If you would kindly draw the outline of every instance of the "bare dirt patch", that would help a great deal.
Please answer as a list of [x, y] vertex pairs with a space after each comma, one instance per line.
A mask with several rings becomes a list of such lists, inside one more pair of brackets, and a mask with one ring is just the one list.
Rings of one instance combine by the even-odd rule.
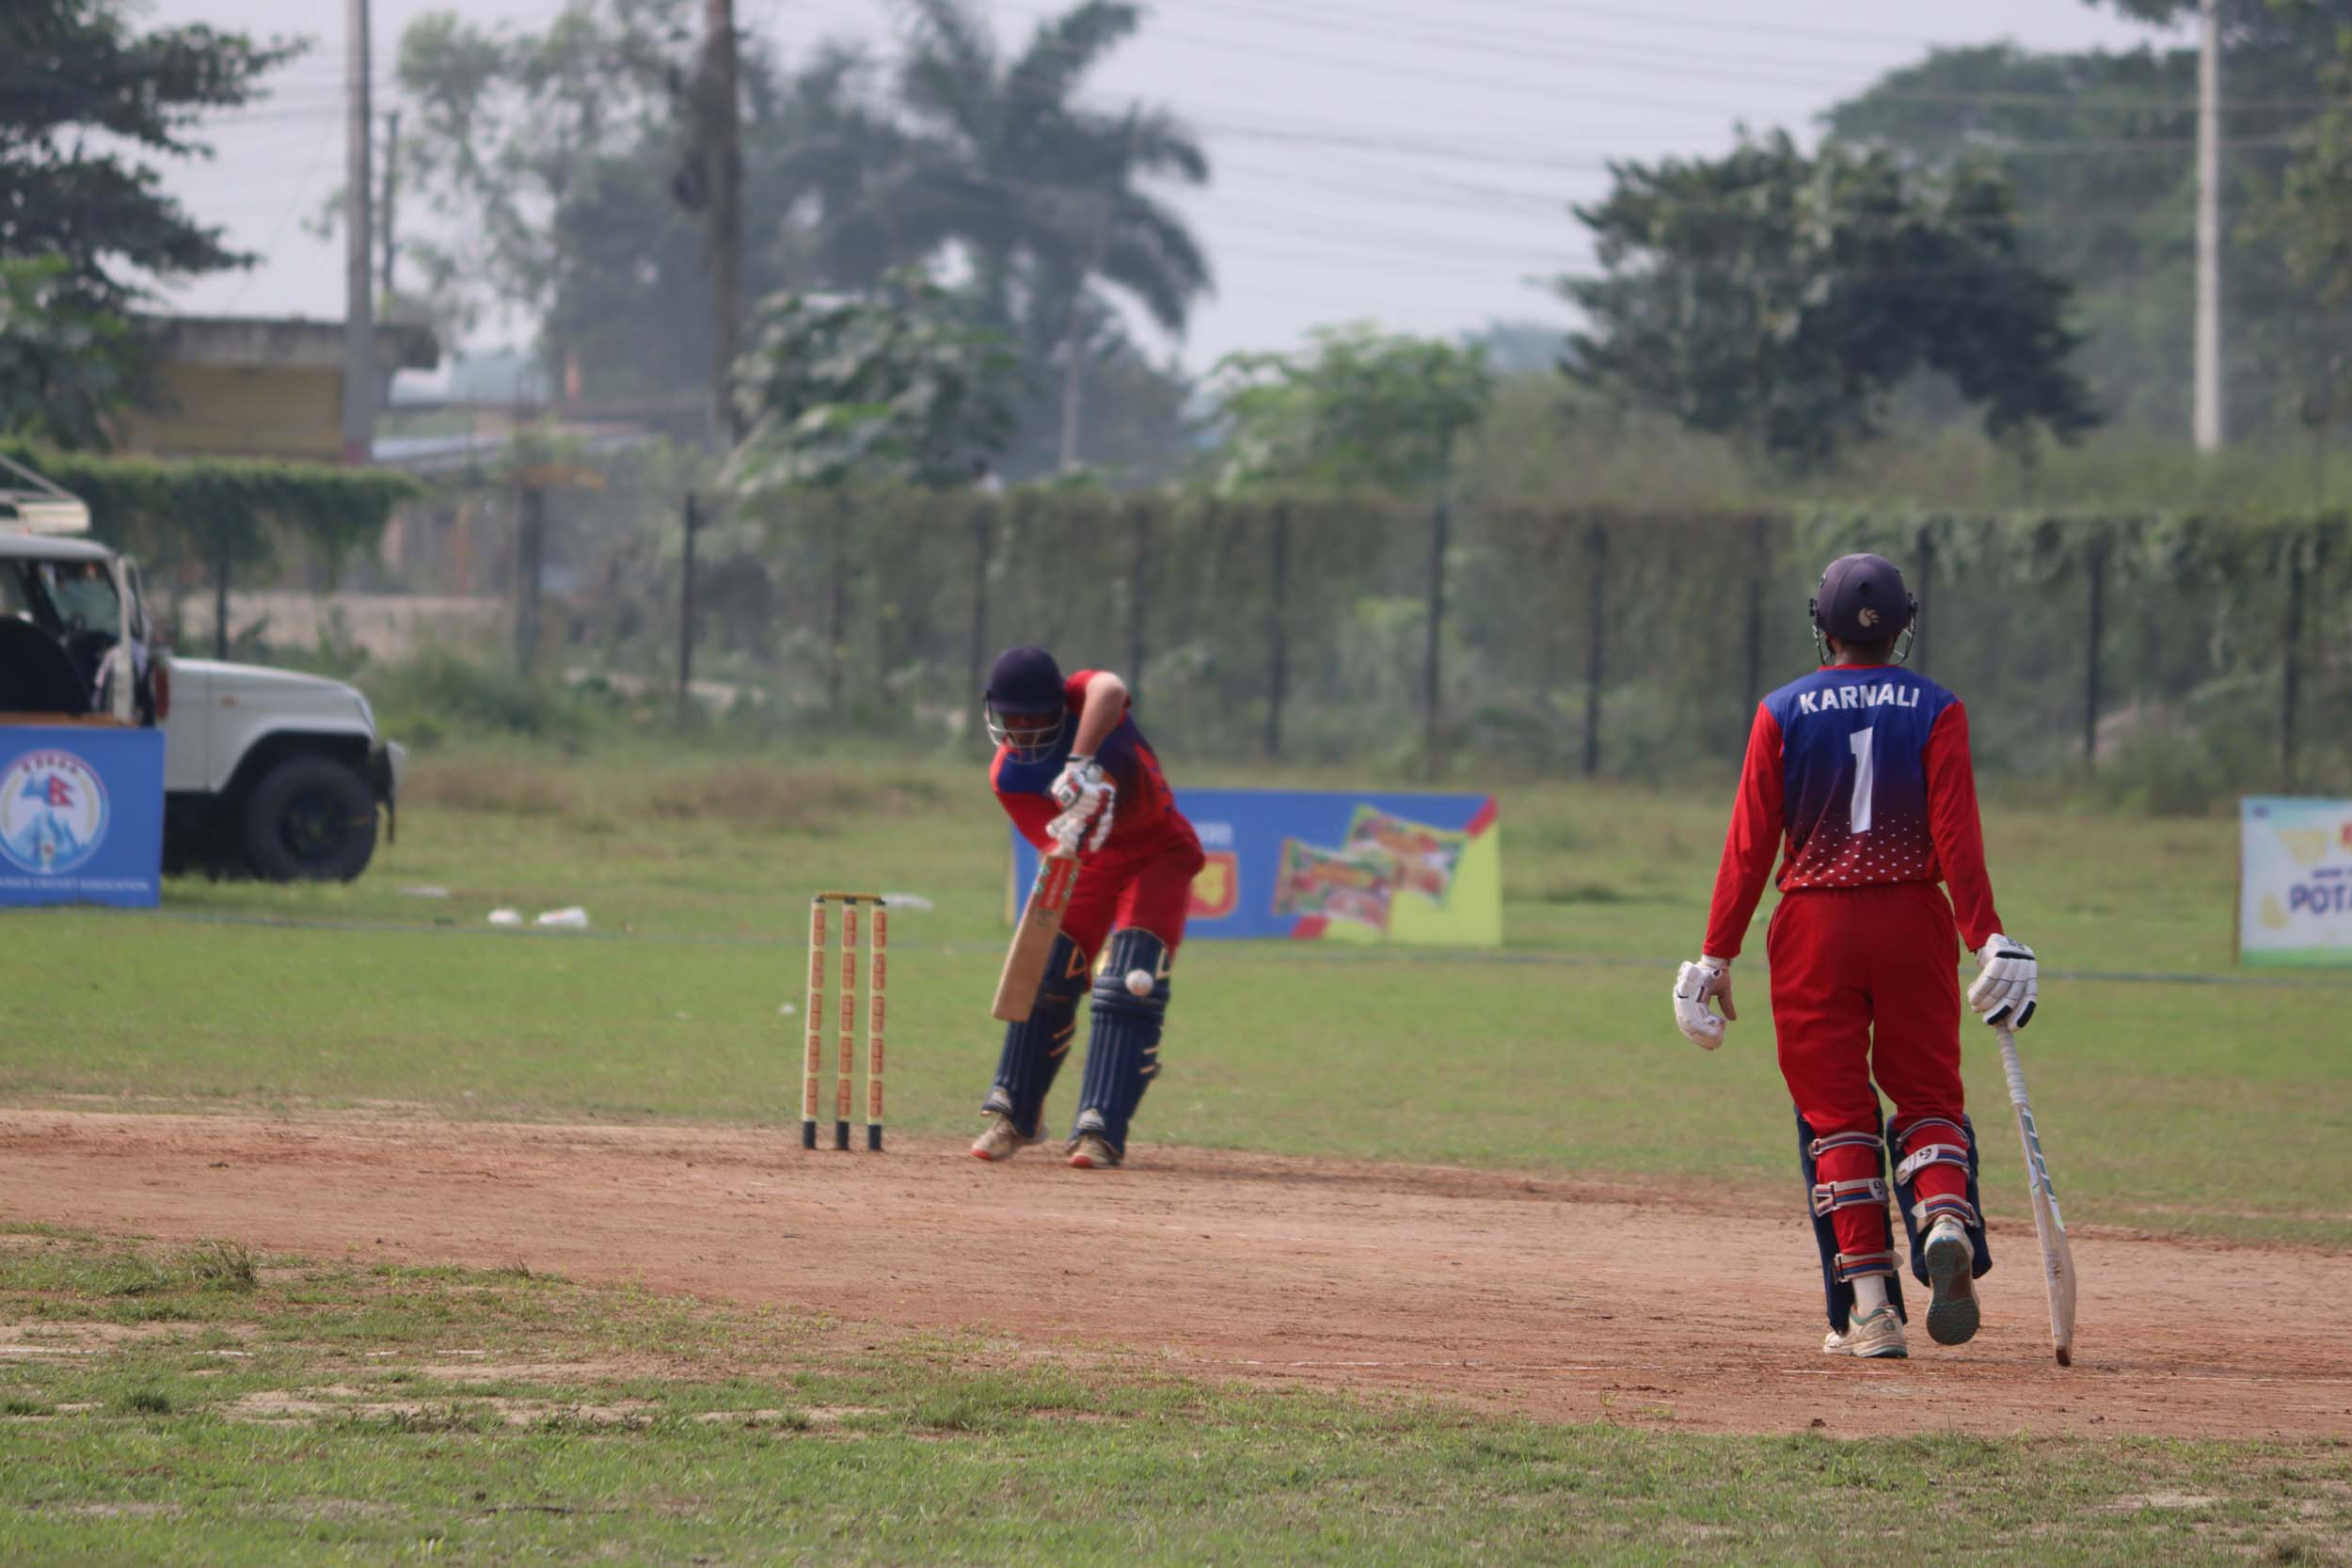
[[1440, 1397], [1552, 1419], [1609, 1419], [1690, 1431], [1879, 1433], [1915, 1430], [2313, 1437], [2352, 1432], [2352, 1331], [2336, 1306], [2352, 1289], [2352, 1257], [2307, 1249], [2191, 1243], [2086, 1227], [2075, 1244], [2083, 1291], [2076, 1367], [2054, 1368], [2030, 1230], [1997, 1229], [1985, 1332], [1956, 1352], [1917, 1340], [1911, 1363], [1853, 1363], [1820, 1356], [1817, 1262], [1799, 1214], [1729, 1217], [1718, 1204], [1472, 1171], [1153, 1148], [1120, 1173], [1079, 1173], [1042, 1159], [989, 1166], [963, 1158], [961, 1141], [899, 1137], [888, 1157], [803, 1153], [788, 1132], [40, 1113], [0, 1113], [0, 1212], [173, 1241], [226, 1236], [267, 1251], [532, 1270], [747, 1304], [779, 1304], [905, 1331], [985, 1331], [1054, 1354], [1254, 1382]]

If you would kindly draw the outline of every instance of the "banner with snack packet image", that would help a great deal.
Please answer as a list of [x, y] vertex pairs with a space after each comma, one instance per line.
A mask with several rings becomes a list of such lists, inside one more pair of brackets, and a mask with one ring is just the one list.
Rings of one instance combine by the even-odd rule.
[[[1496, 799], [1478, 794], [1196, 789], [1179, 791], [1178, 803], [1199, 833], [1207, 863], [1194, 882], [1185, 940], [1255, 938], [1492, 947], [1502, 941], [1501, 846]], [[1037, 852], [1014, 834], [1008, 894], [1009, 920], [1036, 873]]]
[[1275, 915], [1307, 916], [1359, 924], [1384, 935], [1389, 931], [1391, 896], [1400, 882], [1399, 863], [1376, 847], [1365, 851], [1320, 847], [1285, 838], [1272, 903]]
[[2238, 927], [2240, 959], [2247, 966], [2352, 966], [2352, 800], [2259, 797], [2244, 799], [2241, 809], [2241, 890]]

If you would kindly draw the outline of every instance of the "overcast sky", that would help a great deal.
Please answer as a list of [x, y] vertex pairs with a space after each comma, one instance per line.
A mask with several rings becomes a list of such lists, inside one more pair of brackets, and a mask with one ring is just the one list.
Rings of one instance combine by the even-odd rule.
[[[2012, 40], [2032, 49], [2133, 48], [2158, 36], [2073, 0], [1164, 0], [1093, 84], [1105, 103], [1139, 99], [1172, 106], [1199, 130], [1215, 164], [1212, 187], [1178, 195], [1217, 270], [1217, 295], [1199, 309], [1181, 354], [1197, 370], [1233, 349], [1291, 347], [1312, 324], [1369, 316], [1396, 330], [1446, 334], [1502, 319], [1565, 320], [1540, 280], [1583, 263], [1588, 240], [1565, 208], [1604, 193], [1603, 159], [1721, 152], [1742, 123], [1810, 133], [1822, 109], [1934, 45]], [[167, 182], [200, 219], [227, 224], [231, 243], [264, 257], [253, 271], [197, 281], [173, 296], [189, 312], [341, 316], [341, 249], [301, 228], [342, 178], [342, 0], [149, 0], [151, 19], [311, 37], [312, 53], [284, 71], [271, 101], [216, 121], [215, 161], [174, 166]], [[887, 52], [901, 15], [891, 0], [737, 0], [739, 22], [793, 60], [824, 38], [853, 36]], [[388, 86], [399, 32], [420, 13], [454, 8], [475, 21], [534, 27], [564, 8], [552, 0], [373, 0], [376, 78]], [[1030, 0], [983, 0], [1009, 52], [1055, 7]]]

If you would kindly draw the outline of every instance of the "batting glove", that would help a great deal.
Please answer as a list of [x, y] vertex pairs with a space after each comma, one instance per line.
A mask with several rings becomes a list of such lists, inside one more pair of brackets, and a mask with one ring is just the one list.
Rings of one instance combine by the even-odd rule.
[[[1679, 968], [1673, 992], [1676, 1024], [1686, 1038], [1710, 1052], [1721, 1046], [1726, 1021], [1736, 1021], [1737, 1015], [1731, 993], [1730, 960], [1703, 955], [1696, 962], [1685, 962]], [[1709, 1001], [1720, 1001], [1722, 1011], [1720, 1016], [1708, 1007]]]
[[2038, 963], [2033, 949], [1995, 932], [1976, 955], [1981, 973], [1968, 992], [1968, 1003], [1988, 1025], [2021, 1030], [2027, 1025], [2036, 1011], [2038, 990]]

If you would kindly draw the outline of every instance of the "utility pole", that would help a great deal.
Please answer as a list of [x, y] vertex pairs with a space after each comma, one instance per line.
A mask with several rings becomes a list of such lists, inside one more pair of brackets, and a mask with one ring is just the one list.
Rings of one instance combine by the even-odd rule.
[[369, 0], [347, 0], [347, 195], [350, 208], [347, 239], [345, 351], [342, 397], [343, 459], [348, 464], [366, 464], [372, 455], [378, 375], [374, 341], [371, 148], [373, 126], [372, 114]]
[[2222, 330], [2220, 306], [2221, 56], [2217, 0], [2201, 0], [2196, 247], [2196, 305], [2194, 356], [2194, 443], [2199, 452], [2217, 452], [2224, 443], [2224, 415], [2221, 381]]
[[730, 393], [732, 371], [738, 351], [741, 310], [743, 245], [739, 92], [733, 0], [707, 0], [706, 68], [703, 74], [701, 150], [709, 180], [708, 243], [713, 312], [711, 387], [714, 436], [729, 445], [742, 434]]
[[397, 251], [395, 227], [399, 175], [400, 129], [401, 114], [396, 107], [388, 113], [381, 206], [381, 274], [380, 292], [388, 302], [393, 294]]

